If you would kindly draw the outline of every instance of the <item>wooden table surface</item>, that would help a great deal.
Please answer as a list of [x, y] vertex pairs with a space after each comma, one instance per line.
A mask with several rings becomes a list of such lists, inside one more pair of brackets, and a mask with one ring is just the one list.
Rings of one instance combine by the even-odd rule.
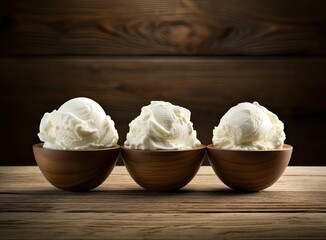
[[0, 167], [0, 239], [181, 239], [216, 239], [220, 237], [231, 239], [260, 239], [326, 239], [326, 167], [288, 167], [283, 176], [271, 187], [263, 191], [254, 193], [244, 193], [231, 190], [221, 183], [210, 167], [202, 167], [192, 182], [178, 192], [168, 193], [149, 192], [139, 187], [131, 178], [124, 167], [118, 166], [101, 186], [91, 192], [79, 193], [65, 192], [52, 187], [44, 178], [37, 167]]

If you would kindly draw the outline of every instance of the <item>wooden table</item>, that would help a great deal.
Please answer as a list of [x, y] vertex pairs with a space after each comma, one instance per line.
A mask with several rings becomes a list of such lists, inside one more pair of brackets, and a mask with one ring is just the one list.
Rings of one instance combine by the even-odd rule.
[[116, 167], [105, 183], [93, 191], [82, 193], [65, 192], [54, 188], [44, 179], [37, 167], [0, 167], [0, 239], [157, 239], [216, 239], [220, 237], [231, 239], [255, 239], [259, 238], [270, 239], [326, 239], [326, 167], [288, 167], [281, 179], [271, 187], [264, 191], [253, 193], [246, 193], [234, 191], [223, 185], [215, 175], [210, 167], [202, 167], [192, 182], [180, 191], [172, 193], [164, 193], [150, 192], [142, 189], [131, 179], [124, 167]]

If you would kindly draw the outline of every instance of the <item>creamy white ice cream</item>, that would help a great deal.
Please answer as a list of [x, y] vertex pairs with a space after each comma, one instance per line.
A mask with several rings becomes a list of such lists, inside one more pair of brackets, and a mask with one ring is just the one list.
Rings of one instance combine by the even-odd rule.
[[141, 110], [141, 114], [129, 124], [130, 130], [127, 135], [124, 145], [126, 147], [134, 149], [178, 149], [178, 150], [195, 148], [201, 144], [196, 136], [196, 132], [193, 128], [193, 124], [190, 120], [191, 113], [188, 109], [178, 106], [172, 105], [171, 103], [162, 101], [152, 101], [150, 105], [144, 106]]
[[260, 150], [275, 149], [282, 148], [285, 140], [284, 125], [275, 114], [271, 112], [257, 102], [251, 103], [245, 102], [237, 105], [228, 110], [228, 112], [222, 117], [218, 126], [214, 128], [212, 141], [215, 147], [226, 149]]
[[55, 110], [50, 113], [45, 113], [40, 124], [38, 136], [44, 143], [43, 147], [47, 148], [72, 150], [91, 149], [115, 146], [118, 140], [118, 134], [113, 121], [105, 112], [99, 104], [91, 99], [83, 97], [77, 97], [66, 102], [57, 110]]

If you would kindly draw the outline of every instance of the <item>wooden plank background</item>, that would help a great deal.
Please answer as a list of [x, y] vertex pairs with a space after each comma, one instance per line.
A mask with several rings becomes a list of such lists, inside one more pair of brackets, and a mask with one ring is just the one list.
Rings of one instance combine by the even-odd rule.
[[168, 55], [173, 54], [184, 55], [268, 55], [289, 54], [318, 55], [326, 53], [326, 36], [323, 30], [326, 25], [326, 12], [325, 1], [321, 0], [284, 0], [280, 1], [270, 0], [235, 0], [231, 1], [217, 0], [163, 0], [157, 1], [145, 0], [92, 0], [68, 0], [64, 1], [50, 0], [46, 1], [40, 0], [7, 0], [2, 19], [1, 26], [0, 51], [4, 54], [52, 54], [59, 55], [63, 54], [74, 55], [88, 54], [101, 55]]
[[[325, 131], [320, 131], [324, 128], [326, 105], [324, 98], [326, 73], [323, 68], [326, 63], [324, 59], [294, 59], [280, 58], [276, 59], [264, 58], [253, 59], [239, 58], [225, 59], [197, 58], [171, 58], [165, 59], [159, 58], [137, 57], [139, 58], [72, 59], [0, 59], [0, 70], [3, 76], [2, 82], [1, 97], [5, 103], [3, 107], [7, 116], [1, 119], [2, 132], [7, 132], [7, 138], [2, 140], [2, 145], [9, 149], [10, 154], [6, 159], [6, 164], [10, 164], [11, 159], [21, 159], [20, 165], [32, 163], [31, 144], [39, 141], [36, 136], [40, 120], [45, 112], [58, 108], [63, 102], [74, 96], [88, 96], [99, 102], [116, 123], [120, 136], [120, 145], [124, 142], [129, 122], [140, 113], [140, 108], [154, 99], [163, 99], [189, 108], [192, 113], [192, 120], [198, 132], [199, 139], [205, 144], [211, 143], [213, 127], [217, 125], [219, 120], [229, 107], [244, 100], [251, 101], [256, 100], [278, 114], [280, 118], [285, 124], [287, 136], [287, 142], [295, 146], [292, 164], [305, 164], [308, 159], [312, 165], [322, 164], [324, 155], [315, 149], [322, 149], [324, 145], [323, 138]], [[16, 152], [17, 147], [14, 143], [18, 138], [21, 145]], [[309, 79], [312, 74], [316, 74], [316, 78]]]
[[157, 1], [125, 0], [93, 0], [40, 1], [5, 0], [0, 11], [0, 102], [2, 107], [0, 122], [0, 131], [4, 137], [0, 139], [4, 152], [0, 160], [0, 165], [26, 165], [35, 164], [31, 149], [32, 144], [38, 142], [37, 135], [39, 122], [44, 112], [56, 109], [65, 101], [75, 96], [88, 96], [99, 102], [115, 121], [120, 135], [120, 144], [124, 142], [129, 122], [139, 114], [141, 106], [148, 104], [150, 100], [165, 100], [189, 108], [192, 112], [192, 118], [200, 140], [206, 145], [211, 142], [213, 128], [227, 109], [239, 102], [256, 100], [277, 114], [284, 123], [288, 143], [295, 146], [291, 165], [325, 165], [326, 154], [320, 151], [324, 146], [326, 111], [325, 87], [326, 47], [326, 2], [321, 0], [276, 1], [272, 0], [225, 1], [221, 0], [184, 1], [161, 0]]

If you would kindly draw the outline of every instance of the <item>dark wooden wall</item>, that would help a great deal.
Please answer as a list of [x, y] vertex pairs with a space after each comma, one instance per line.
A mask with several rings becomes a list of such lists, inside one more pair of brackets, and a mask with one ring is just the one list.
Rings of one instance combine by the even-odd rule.
[[26, 165], [35, 164], [31, 149], [32, 144], [39, 141], [37, 137], [39, 122], [45, 112], [58, 108], [64, 101], [77, 96], [87, 96], [99, 102], [116, 123], [120, 137], [120, 144], [124, 142], [129, 122], [140, 113], [140, 108], [151, 100], [165, 100], [189, 108], [200, 140], [205, 144], [211, 143], [213, 127], [217, 125], [221, 116], [232, 106], [239, 102], [256, 100], [278, 115], [285, 124], [286, 142], [295, 146], [291, 165], [326, 165], [325, 141], [326, 103], [325, 93], [326, 85], [326, 1], [322, 0], [227, 0], [186, 0], [182, 1], [162, 0], [63, 0], [8, 0], [1, 3], [0, 16], [0, 91], [1, 114], [0, 123], [2, 153], [0, 165]]

